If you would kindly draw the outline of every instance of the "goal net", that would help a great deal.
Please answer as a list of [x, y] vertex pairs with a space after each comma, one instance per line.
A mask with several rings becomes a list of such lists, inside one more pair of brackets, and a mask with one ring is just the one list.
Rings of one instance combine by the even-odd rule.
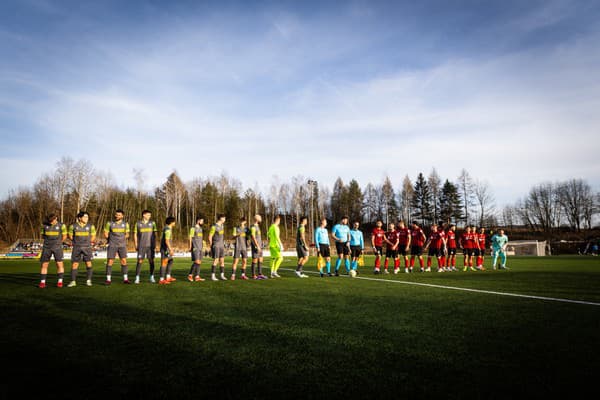
[[516, 241], [509, 241], [507, 248], [507, 255], [526, 256], [546, 256], [546, 241], [529, 240], [518, 240]]

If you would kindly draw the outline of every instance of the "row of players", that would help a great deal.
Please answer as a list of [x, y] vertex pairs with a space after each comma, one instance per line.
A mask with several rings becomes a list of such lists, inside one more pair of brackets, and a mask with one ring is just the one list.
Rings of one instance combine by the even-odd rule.
[[[381, 261], [384, 243], [386, 248], [383, 274], [388, 273], [389, 261], [394, 260], [394, 274], [400, 271], [400, 256], [404, 256], [404, 272], [412, 273], [416, 258], [418, 258], [421, 272], [431, 271], [432, 259], [437, 259], [437, 272], [456, 271], [456, 256], [458, 247], [463, 250], [463, 271], [472, 270], [485, 270], [483, 265], [486, 248], [487, 236], [483, 227], [477, 232], [476, 226], [467, 226], [463, 234], [457, 237], [456, 226], [452, 224], [446, 231], [443, 226], [433, 224], [428, 237], [417, 223], [412, 223], [411, 229], [407, 228], [402, 220], [397, 225], [390, 223], [387, 231], [382, 230], [382, 221], [377, 221], [377, 225], [371, 236], [372, 245], [376, 256], [374, 273], [378, 274], [381, 270]], [[493, 259], [492, 265], [495, 270], [499, 256], [501, 260], [500, 269], [506, 269], [506, 248], [509, 240], [501, 228], [498, 233], [490, 237]], [[424, 250], [428, 250], [427, 267], [425, 268], [422, 255]], [[408, 255], [410, 249], [410, 260]]]
[[[41, 258], [41, 279], [39, 287], [45, 288], [49, 262], [54, 256], [58, 272], [58, 287], [62, 287], [64, 271], [62, 243], [69, 237], [73, 245], [70, 288], [75, 286], [79, 263], [85, 261], [87, 274], [86, 285], [92, 286], [92, 245], [96, 237], [96, 227], [89, 222], [89, 213], [80, 212], [75, 223], [67, 227], [59, 222], [56, 215], [51, 214], [40, 231], [44, 240]], [[414, 265], [414, 257], [418, 255], [423, 271], [422, 249], [425, 236], [422, 230], [414, 223], [412, 231], [407, 230], [401, 222], [397, 231], [392, 223], [387, 233], [381, 229], [382, 223], [378, 221], [372, 237], [372, 244], [377, 253], [375, 272], [379, 273], [383, 242], [386, 243], [385, 273], [390, 258], [394, 259], [396, 273], [399, 267], [398, 252], [405, 255], [406, 271], [409, 272], [407, 251], [410, 245], [412, 251], [411, 265]], [[248, 228], [246, 218], [241, 218], [239, 226], [235, 227], [232, 234], [235, 241], [231, 280], [236, 279], [236, 268], [241, 258], [241, 279], [250, 279], [246, 274], [247, 260], [247, 244], [249, 240], [252, 254], [251, 279], [267, 279], [262, 272], [263, 261], [261, 231], [262, 216], [254, 215], [254, 225]], [[106, 286], [112, 283], [112, 269], [115, 259], [119, 257], [124, 283], [129, 284], [126, 245], [130, 230], [129, 224], [124, 221], [124, 212], [116, 209], [113, 221], [107, 222], [104, 229], [104, 236], [108, 241], [106, 271]], [[341, 221], [332, 228], [331, 237], [335, 241], [338, 258], [335, 268], [335, 276], [339, 275], [339, 269], [343, 259], [347, 271], [357, 271], [358, 261], [364, 250], [364, 238], [357, 221], [351, 230], [348, 226], [348, 217], [343, 217]], [[150, 282], [154, 283], [154, 254], [158, 229], [149, 210], [143, 210], [141, 219], [135, 223], [133, 231], [134, 244], [137, 251], [136, 275], [134, 283], [139, 284], [143, 261], [147, 258], [150, 269]], [[220, 214], [209, 230], [208, 240], [213, 260], [211, 280], [227, 280], [224, 273], [224, 231], [225, 215]], [[159, 284], [169, 284], [177, 280], [171, 274], [173, 261], [172, 230], [176, 222], [174, 217], [167, 217], [160, 241], [161, 264]], [[192, 263], [187, 279], [191, 281], [204, 281], [200, 276], [200, 267], [203, 257], [203, 218], [199, 217], [189, 232], [189, 246], [192, 258]], [[332, 276], [329, 234], [327, 230], [327, 221], [324, 217], [314, 233], [315, 246], [320, 260], [319, 271], [321, 276]], [[281, 253], [282, 245], [279, 228], [280, 218], [276, 217], [268, 231], [268, 238], [271, 262], [271, 278], [279, 278], [278, 270], [283, 260]], [[308, 260], [309, 254], [306, 233], [307, 217], [302, 217], [297, 231], [296, 246], [298, 257], [296, 275], [301, 278], [309, 277], [303, 273], [303, 267]], [[436, 254], [441, 254], [439, 244], [446, 246], [446, 239], [436, 242], [437, 226], [426, 246], [430, 246], [430, 256], [433, 249], [438, 249]], [[408, 233], [408, 240], [404, 247], [402, 237]], [[220, 267], [220, 278], [216, 277], [216, 266]], [[449, 241], [448, 250], [453, 249]]]

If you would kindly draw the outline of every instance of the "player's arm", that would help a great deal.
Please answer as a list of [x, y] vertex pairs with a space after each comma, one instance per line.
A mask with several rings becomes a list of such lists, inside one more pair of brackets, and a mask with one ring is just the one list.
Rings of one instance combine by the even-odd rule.
[[213, 236], [215, 235], [216, 231], [216, 229], [214, 225], [210, 229], [208, 238], [209, 244], [209, 246], [212, 247], [213, 243]]
[[96, 233], [97, 235], [96, 229], [94, 225], [92, 225], [91, 228], [91, 244], [94, 244], [96, 239]]
[[431, 241], [431, 237], [427, 238], [426, 243], [425, 241], [424, 249], [427, 249]]
[[364, 237], [362, 232], [360, 232], [360, 240], [361, 252], [363, 251], [365, 246], [364, 245]]
[[72, 241], [73, 241], [74, 232], [74, 228], [73, 225], [70, 225], [68, 229], [68, 239]]
[[191, 227], [188, 235], [189, 243], [190, 252], [193, 248], [192, 245], [192, 238], [193, 238], [195, 234], [195, 230], [192, 226], [192, 229]]
[[165, 243], [169, 252], [171, 255], [174, 253], [173, 251], [171, 238], [172, 232], [170, 229], [165, 235]]
[[104, 229], [104, 238], [107, 239], [109, 238], [110, 228], [110, 222], [107, 222]]
[[126, 223], [125, 232], [125, 240], [127, 240], [129, 238], [130, 234], [130, 227], [128, 223]]
[[406, 249], [407, 251], [410, 247], [412, 240], [412, 236], [410, 231], [408, 231], [407, 242]]
[[374, 240], [375, 236], [372, 232], [371, 238], [371, 242], [372, 248], [375, 248], [375, 242]]
[[62, 238], [62, 242], [64, 242], [67, 238], [67, 229], [65, 224], [62, 224], [61, 229]]
[[257, 249], [260, 249], [260, 247], [257, 241], [256, 236], [256, 230], [254, 226], [250, 228], [251, 236], [251, 240], [254, 245]]
[[314, 234], [315, 241], [315, 245], [317, 253], [318, 255], [320, 251], [319, 246], [319, 232], [318, 228], [316, 228]]
[[307, 249], [306, 241], [305, 236], [305, 228], [302, 228], [300, 231], [300, 238], [301, 244], [304, 249]]

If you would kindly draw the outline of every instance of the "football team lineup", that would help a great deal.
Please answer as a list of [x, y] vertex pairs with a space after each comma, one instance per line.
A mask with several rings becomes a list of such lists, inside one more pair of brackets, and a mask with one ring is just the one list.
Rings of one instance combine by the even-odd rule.
[[[451, 225], [445, 230], [443, 225], [432, 224], [429, 237], [415, 221], [409, 230], [403, 221], [388, 224], [387, 231], [382, 228], [383, 222], [378, 219], [371, 235], [371, 244], [375, 257], [373, 274], [389, 274], [390, 263], [393, 263], [393, 274], [400, 273], [401, 255], [404, 260], [404, 273], [412, 273], [417, 259], [421, 272], [431, 272], [433, 259], [437, 262], [437, 272], [457, 272], [456, 263], [457, 248], [461, 248], [464, 256], [463, 271], [483, 271], [487, 237], [485, 229], [467, 226], [462, 235], [457, 236], [455, 225]], [[64, 265], [63, 243], [68, 238], [72, 247], [71, 260], [71, 280], [67, 287], [75, 287], [79, 264], [82, 260], [86, 266], [86, 286], [92, 286], [92, 275], [93, 245], [96, 239], [96, 228], [89, 220], [89, 213], [82, 211], [77, 214], [77, 221], [68, 227], [59, 221], [57, 214], [49, 214], [40, 231], [43, 242], [41, 257], [41, 276], [39, 287], [45, 289], [49, 263], [53, 257], [57, 265], [58, 287], [63, 287]], [[208, 232], [208, 243], [212, 260], [210, 280], [235, 280], [238, 262], [242, 259], [240, 280], [264, 280], [269, 278], [263, 272], [263, 251], [261, 230], [262, 216], [258, 214], [253, 217], [253, 224], [249, 227], [245, 217], [240, 218], [239, 225], [233, 228], [234, 245], [232, 271], [229, 279], [225, 275], [225, 214], [219, 214]], [[358, 275], [358, 265], [364, 266], [365, 240], [358, 221], [353, 222], [351, 230], [348, 217], [344, 215], [329, 233], [327, 218], [321, 218], [312, 238], [317, 255], [317, 266], [321, 277], [339, 276], [342, 262], [348, 275], [354, 278]], [[127, 257], [127, 242], [130, 231], [129, 223], [125, 221], [123, 209], [116, 209], [113, 220], [106, 223], [103, 233], [108, 242], [105, 285], [112, 285], [112, 269], [115, 259], [119, 259], [124, 283], [129, 284]], [[154, 260], [158, 229], [150, 210], [143, 210], [141, 219], [134, 224], [133, 235], [137, 258], [134, 284], [141, 283], [141, 271], [144, 260], [148, 259], [150, 283], [156, 283], [154, 276], [155, 268]], [[173, 244], [173, 229], [177, 223], [175, 217], [166, 217], [160, 240], [160, 272], [159, 285], [168, 285], [177, 280], [172, 273], [174, 255]], [[189, 246], [192, 262], [187, 279], [192, 282], [200, 282], [206, 280], [200, 276], [200, 268], [204, 254], [204, 217], [199, 217], [189, 231]], [[278, 271], [284, 259], [282, 253], [284, 248], [280, 235], [280, 216], [275, 216], [267, 232], [270, 263], [270, 278], [280, 278]], [[299, 219], [296, 237], [297, 266], [295, 273], [298, 278], [308, 278], [303, 269], [309, 258], [309, 240], [306, 230], [308, 218], [304, 216]], [[508, 238], [501, 229], [491, 237], [492, 268], [506, 269], [506, 250]], [[331, 239], [335, 244], [337, 259], [333, 273], [331, 265]], [[247, 275], [248, 241], [251, 249], [251, 273]], [[428, 250], [427, 267], [422, 252]], [[381, 262], [386, 247], [383, 268]], [[220, 272], [218, 278], [216, 273], [217, 266]]]
[[[393, 262], [393, 274], [401, 272], [401, 255], [404, 259], [404, 273], [412, 273], [417, 259], [422, 272], [431, 272], [432, 260], [437, 260], [437, 272], [457, 272], [456, 263], [457, 247], [463, 250], [463, 271], [485, 271], [484, 260], [487, 239], [484, 228], [468, 227], [458, 237], [455, 224], [446, 228], [433, 224], [428, 235], [414, 222], [409, 230], [401, 220], [397, 225], [390, 223], [386, 232], [380, 220], [370, 236], [374, 256], [373, 274], [389, 274], [390, 262]], [[594, 302], [426, 283], [374, 278], [359, 276], [358, 267], [364, 265], [365, 240], [358, 221], [350, 227], [345, 216], [328, 232], [327, 219], [322, 218], [312, 237], [317, 254], [317, 272], [304, 272], [304, 266], [309, 259], [309, 244], [306, 232], [307, 217], [300, 217], [296, 238], [297, 265], [295, 269], [282, 268], [300, 278], [308, 278], [307, 273], [327, 277], [345, 276], [370, 281], [430, 287], [440, 289], [598, 306], [600, 303]], [[225, 274], [225, 215], [221, 213], [207, 235], [212, 261], [210, 280], [217, 281], [235, 280], [239, 260], [241, 269], [240, 280], [261, 280], [281, 278], [278, 272], [283, 260], [279, 229], [280, 217], [275, 217], [267, 232], [270, 263], [270, 278], [263, 274], [263, 251], [261, 231], [262, 215], [253, 216], [253, 224], [249, 227], [246, 219], [242, 217], [232, 233], [234, 240], [233, 260], [229, 279]], [[64, 272], [62, 242], [69, 238], [73, 247], [71, 258], [71, 280], [67, 287], [76, 287], [78, 264], [83, 260], [86, 265], [86, 286], [92, 286], [92, 247], [96, 234], [96, 227], [89, 222], [89, 214], [83, 211], [77, 215], [77, 222], [67, 227], [59, 222], [56, 215], [50, 214], [41, 231], [44, 241], [41, 258], [42, 270], [39, 288], [45, 288], [49, 261], [53, 256], [57, 266], [57, 287], [63, 287]], [[107, 222], [103, 234], [108, 241], [105, 286], [112, 284], [112, 265], [117, 257], [120, 261], [123, 283], [129, 284], [126, 241], [129, 237], [130, 228], [122, 210], [116, 210], [113, 221]], [[143, 210], [141, 219], [133, 227], [134, 244], [137, 251], [137, 260], [134, 284], [140, 284], [142, 264], [147, 258], [149, 266], [149, 283], [156, 283], [154, 276], [154, 252], [158, 230], [149, 210]], [[172, 271], [173, 261], [172, 230], [176, 223], [175, 218], [167, 217], [160, 240], [160, 272], [159, 285], [168, 285], [177, 281]], [[198, 217], [195, 225], [189, 229], [189, 246], [192, 262], [186, 279], [191, 282], [206, 281], [199, 273], [204, 255], [204, 218]], [[507, 270], [506, 257], [507, 236], [502, 229], [490, 239], [493, 258], [492, 269], [496, 269], [498, 258], [502, 261], [498, 268]], [[337, 259], [333, 272], [331, 264], [330, 237], [335, 243]], [[247, 275], [248, 241], [251, 252], [251, 272]], [[427, 267], [422, 256], [423, 249], [428, 250]], [[339, 274], [343, 262], [347, 275]], [[217, 266], [221, 272], [217, 278]], [[383, 267], [381, 261], [385, 254]]]

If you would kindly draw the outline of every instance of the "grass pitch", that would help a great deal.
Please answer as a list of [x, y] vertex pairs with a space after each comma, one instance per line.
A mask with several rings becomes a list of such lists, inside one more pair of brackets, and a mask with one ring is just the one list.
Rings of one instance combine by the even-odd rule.
[[[582, 257], [523, 258], [509, 258], [510, 271], [372, 275], [370, 267], [363, 267], [359, 276], [378, 279], [374, 281], [346, 277], [297, 279], [291, 271], [296, 259], [286, 259], [280, 271], [283, 278], [264, 281], [241, 281], [188, 283], [185, 279], [190, 262], [182, 259], [175, 260], [176, 283], [163, 287], [147, 283], [148, 267], [145, 263], [141, 285], [121, 285], [117, 266], [113, 271], [113, 286], [104, 287], [104, 260], [95, 261], [94, 287], [85, 287], [84, 268], [79, 272], [79, 287], [55, 289], [55, 268], [51, 263], [47, 289], [37, 289], [40, 265], [34, 261], [0, 261], [0, 302], [3, 313], [0, 352], [4, 366], [2, 391], [5, 398], [40, 396], [44, 398], [259, 398], [397, 398], [402, 397], [503, 398], [526, 395], [538, 398], [564, 393], [572, 395], [594, 387], [593, 381], [600, 367], [600, 305], [543, 300], [414, 285], [418, 283], [600, 303], [600, 258]], [[202, 276], [208, 278], [210, 258], [202, 267]], [[314, 257], [305, 270], [316, 272]], [[70, 262], [66, 262], [65, 285], [69, 280]], [[135, 270], [134, 260], [130, 260], [130, 272]], [[232, 267], [227, 259], [227, 276]]]

